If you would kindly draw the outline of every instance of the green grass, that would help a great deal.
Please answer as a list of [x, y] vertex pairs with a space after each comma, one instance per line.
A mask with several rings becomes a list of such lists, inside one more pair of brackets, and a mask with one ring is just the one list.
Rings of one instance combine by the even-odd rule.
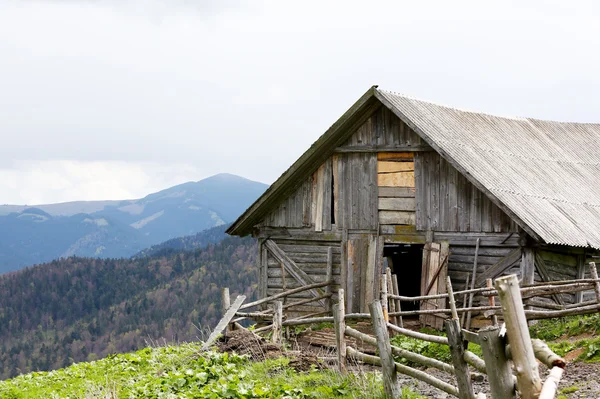
[[[135, 353], [112, 355], [104, 359], [88, 363], [78, 363], [61, 370], [26, 374], [0, 383], [0, 398], [7, 399], [45, 398], [54, 399], [82, 399], [145, 398], [154, 399], [189, 398], [281, 398], [292, 399], [325, 398], [384, 398], [380, 373], [367, 373], [343, 375], [331, 370], [311, 370], [307, 372], [298, 372], [288, 366], [290, 359], [282, 358], [253, 363], [245, 357], [225, 353], [209, 352], [198, 355], [199, 344], [185, 344], [180, 346], [146, 348]], [[407, 399], [422, 398], [405, 387], [402, 398]]]

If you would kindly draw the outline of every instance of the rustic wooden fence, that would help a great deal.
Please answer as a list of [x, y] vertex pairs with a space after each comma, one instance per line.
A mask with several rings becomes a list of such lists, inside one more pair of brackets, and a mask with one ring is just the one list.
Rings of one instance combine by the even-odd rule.
[[[224, 330], [247, 318], [270, 322], [266, 326], [255, 329], [255, 333], [271, 330], [273, 342], [282, 342], [282, 327], [329, 322], [335, 323], [337, 362], [340, 372], [347, 373], [348, 358], [381, 367], [386, 395], [399, 398], [400, 389], [397, 383], [397, 373], [405, 374], [459, 398], [486, 398], [483, 393], [474, 394], [469, 366], [480, 373], [486, 374], [492, 399], [517, 398], [517, 390], [521, 398], [554, 399], [566, 362], [551, 351], [544, 342], [529, 338], [528, 320], [600, 312], [600, 282], [594, 262], [590, 263], [591, 279], [549, 282], [521, 287], [515, 275], [497, 278], [493, 286], [490, 280], [486, 287], [453, 292], [451, 280], [447, 279], [447, 293], [420, 297], [407, 297], [398, 295], [391, 281], [395, 280], [388, 270], [381, 277], [381, 298], [369, 304], [370, 313], [345, 313], [344, 289], [338, 289], [338, 302], [332, 305], [331, 278], [324, 282], [307, 285], [252, 302], [243, 304], [245, 298], [241, 295], [231, 305], [228, 289], [223, 289], [223, 318], [204, 345], [207, 349]], [[447, 363], [391, 345], [389, 332], [431, 342], [446, 345], [450, 348], [452, 363]], [[403, 327], [403, 316], [434, 315], [444, 317], [446, 337], [417, 332]], [[595, 291], [596, 300], [572, 305], [556, 305], [530, 299], [540, 297], [588, 290]], [[322, 299], [326, 301], [323, 312], [285, 319], [283, 310]], [[459, 315], [480, 313], [491, 319], [491, 325], [475, 333], [463, 328]], [[453, 376], [456, 386], [420, 370], [395, 361], [394, 356], [423, 366], [436, 368]], [[427, 301], [438, 304], [448, 302], [448, 308], [401, 311], [403, 301]], [[374, 337], [359, 331], [347, 325], [348, 320], [370, 319], [374, 332]], [[346, 337], [352, 337], [378, 349], [379, 357], [364, 353], [348, 344]], [[313, 291], [313, 297], [283, 305], [282, 299], [303, 291]], [[468, 306], [465, 297], [470, 295], [487, 297], [489, 306]], [[542, 383], [538, 370], [536, 358], [551, 370], [546, 380]], [[467, 341], [480, 345], [484, 359], [465, 349]], [[253, 312], [242, 311], [271, 302], [272, 308]], [[526, 304], [542, 308], [542, 303], [546, 307], [541, 310], [524, 309]], [[463, 308], [457, 308], [456, 296], [462, 297]], [[498, 316], [505, 320], [502, 328], [498, 324]], [[314, 291], [326, 287], [325, 294]], [[495, 304], [495, 298], [500, 300], [500, 307]]]

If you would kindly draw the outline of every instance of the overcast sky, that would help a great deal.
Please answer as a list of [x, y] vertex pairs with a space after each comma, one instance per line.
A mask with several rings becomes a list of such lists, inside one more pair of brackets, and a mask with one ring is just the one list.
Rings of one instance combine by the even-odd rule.
[[33, 204], [79, 200], [136, 198], [172, 185], [226, 171], [270, 184], [373, 84], [425, 100], [489, 113], [574, 121], [600, 121], [600, 7], [596, 1], [505, 1], [501, 2], [475, 1], [281, 1], [192, 0], [22, 1], [0, 0], [0, 203]]

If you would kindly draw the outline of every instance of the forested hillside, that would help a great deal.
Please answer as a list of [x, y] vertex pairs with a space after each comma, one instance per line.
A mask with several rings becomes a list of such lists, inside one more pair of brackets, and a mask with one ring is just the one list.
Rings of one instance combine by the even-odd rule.
[[148, 256], [156, 256], [163, 255], [174, 252], [191, 251], [222, 241], [227, 236], [225, 232], [232, 223], [228, 223], [202, 231], [196, 234], [192, 235], [175, 238], [156, 245], [154, 245], [141, 251], [133, 257]]
[[148, 341], [164, 339], [168, 342], [197, 340], [201, 335], [200, 328], [214, 326], [220, 316], [220, 287], [230, 287], [232, 294], [243, 293], [252, 297], [257, 281], [257, 272], [254, 266], [255, 244], [254, 239], [229, 237], [220, 242], [192, 252], [164, 253], [158, 256], [129, 259], [96, 259], [73, 257], [29, 268], [0, 277], [0, 362], [0, 377], [5, 378], [30, 371], [55, 369], [77, 362], [95, 359], [113, 353], [132, 351], [145, 346]]

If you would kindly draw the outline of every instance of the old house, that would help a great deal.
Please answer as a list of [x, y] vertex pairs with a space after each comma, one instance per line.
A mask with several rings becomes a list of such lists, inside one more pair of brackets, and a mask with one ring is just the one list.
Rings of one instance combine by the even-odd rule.
[[[324, 280], [330, 246], [335, 284], [346, 289], [347, 311], [365, 312], [369, 302], [379, 295], [378, 276], [387, 264], [397, 276], [400, 294], [411, 296], [445, 292], [445, 275], [451, 276], [455, 289], [462, 289], [472, 270], [477, 250], [476, 287], [482, 286], [486, 279], [509, 273], [519, 273], [524, 282], [583, 278], [586, 272], [586, 264], [600, 247], [600, 124], [564, 123], [522, 118], [509, 118], [464, 111], [412, 99], [373, 86], [303, 154], [228, 230], [229, 234], [242, 236], [250, 234], [258, 238], [260, 278], [259, 293], [262, 297], [303, 284]], [[557, 296], [556, 301], [572, 302], [585, 300], [581, 294]], [[317, 312], [322, 304], [315, 302], [295, 310], [301, 312]]]

